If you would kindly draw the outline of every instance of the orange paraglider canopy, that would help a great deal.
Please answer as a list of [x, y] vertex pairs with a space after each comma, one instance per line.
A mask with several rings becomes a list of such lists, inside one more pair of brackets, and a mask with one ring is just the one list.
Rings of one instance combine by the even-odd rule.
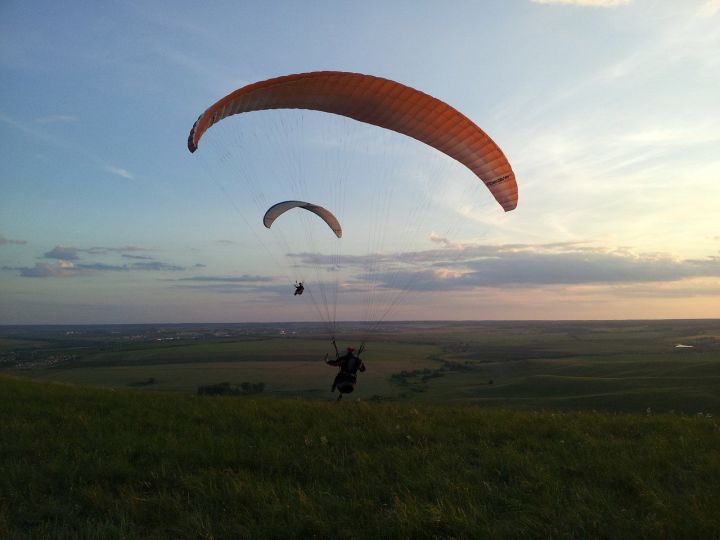
[[517, 206], [518, 192], [515, 176], [507, 159], [495, 142], [471, 120], [449, 105], [429, 95], [394, 81], [374, 76], [344, 72], [324, 71], [283, 76], [251, 84], [237, 90], [217, 102], [205, 111], [194, 124], [188, 139], [188, 147], [191, 152], [195, 151], [202, 136], [212, 125], [229, 116], [247, 112], [274, 109], [306, 109], [336, 114], [391, 130], [412, 137], [433, 147], [463, 164], [482, 180], [505, 211], [513, 210]]

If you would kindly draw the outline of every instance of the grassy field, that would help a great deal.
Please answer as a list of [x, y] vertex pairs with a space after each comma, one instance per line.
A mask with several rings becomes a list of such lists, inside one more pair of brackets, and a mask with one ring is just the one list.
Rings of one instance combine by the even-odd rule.
[[[420, 402], [465, 403], [535, 409], [647, 412], [720, 413], [720, 320], [688, 321], [508, 322], [390, 323], [373, 335], [363, 356], [369, 369], [361, 376], [354, 398]], [[221, 383], [264, 382], [264, 397], [297, 397], [332, 400], [329, 388], [334, 372], [321, 361], [332, 349], [322, 331], [309, 325], [152, 325], [146, 326], [74, 327], [0, 327], [0, 372], [36, 379], [148, 391], [196, 392], [199, 386]], [[357, 330], [349, 326], [338, 337], [338, 343], [358, 345]]]
[[720, 427], [715, 416], [523, 411], [461, 405], [414, 403], [324, 402], [303, 400], [203, 397], [178, 393], [154, 393], [35, 382], [0, 375], [0, 537], [89, 539], [142, 538], [720, 538]]
[[[41, 379], [90, 385], [131, 386], [147, 390], [195, 392], [199, 386], [226, 381], [233, 383], [248, 382], [266, 382], [268, 394], [306, 396], [327, 394], [336, 370], [323, 363], [324, 354], [332, 351], [326, 340], [271, 338], [262, 340], [218, 341], [206, 343], [181, 343], [170, 346], [151, 343], [127, 348], [84, 351], [81, 357], [58, 365], [10, 370], [11, 373]], [[430, 359], [441, 351], [437, 346], [402, 343], [387, 343], [372, 358], [372, 369], [363, 376], [363, 396], [383, 395], [390, 396], [397, 394], [389, 377], [397, 371], [432, 368], [438, 365]], [[152, 385], [142, 385], [151, 378], [156, 382]]]

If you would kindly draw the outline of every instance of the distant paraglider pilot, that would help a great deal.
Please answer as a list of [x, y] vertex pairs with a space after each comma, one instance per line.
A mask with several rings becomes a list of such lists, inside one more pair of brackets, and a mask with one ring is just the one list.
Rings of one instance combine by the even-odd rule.
[[353, 392], [357, 381], [357, 371], [364, 372], [366, 368], [362, 360], [352, 347], [348, 347], [347, 351], [344, 355], [340, 356], [336, 348], [336, 358], [332, 360], [328, 360], [326, 355], [325, 361], [328, 365], [339, 366], [339, 371], [335, 378], [330, 391], [334, 392], [336, 388], [340, 393], [338, 397], [338, 401], [341, 399], [343, 394]]
[[296, 282], [294, 296], [301, 295], [302, 295], [304, 291], [304, 287], [302, 282]]

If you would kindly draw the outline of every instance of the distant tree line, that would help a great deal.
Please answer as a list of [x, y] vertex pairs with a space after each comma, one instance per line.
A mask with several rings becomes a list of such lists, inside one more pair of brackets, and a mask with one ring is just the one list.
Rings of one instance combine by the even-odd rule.
[[236, 396], [262, 393], [266, 387], [264, 382], [253, 383], [249, 382], [243, 382], [239, 385], [234, 385], [227, 382], [223, 382], [215, 384], [202, 386], [198, 387], [197, 395], [202, 395], [215, 396], [219, 395], [228, 396]]

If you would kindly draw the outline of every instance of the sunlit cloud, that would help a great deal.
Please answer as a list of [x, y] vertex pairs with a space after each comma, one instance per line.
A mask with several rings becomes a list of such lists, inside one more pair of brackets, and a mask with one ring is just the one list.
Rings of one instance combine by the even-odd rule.
[[621, 142], [651, 145], [694, 145], [713, 142], [720, 141], [720, 129], [717, 125], [706, 128], [695, 126], [693, 129], [674, 129], [660, 128], [648, 129], [623, 135], [619, 138]]
[[431, 242], [441, 244], [449, 248], [459, 249], [463, 249], [463, 244], [455, 242], [451, 242], [447, 237], [443, 237], [433, 232], [430, 235], [429, 239]]
[[720, 0], [706, 0], [702, 5], [699, 12], [701, 17], [709, 18], [714, 16], [720, 12]]
[[[681, 259], [666, 253], [636, 253], [626, 248], [609, 249], [604, 247], [569, 243], [485, 245], [464, 245], [462, 250], [450, 249], [427, 250], [408, 253], [393, 253], [356, 256], [333, 257], [307, 253], [295, 255], [300, 262], [309, 266], [340, 263], [347, 269], [373, 269], [370, 278], [386, 287], [407, 287], [416, 290], [446, 290], [527, 286], [668, 282], [703, 277], [720, 277], [720, 257], [709, 257], [702, 259]], [[354, 277], [360, 280], [366, 278], [359, 274]]]
[[531, 2], [539, 4], [555, 4], [580, 6], [591, 7], [615, 7], [631, 3], [632, 0], [531, 0]]
[[615, 297], [628, 298], [703, 298], [720, 296], [720, 284], [717, 280], [713, 283], [701, 278], [685, 280], [679, 283], [675, 282], [671, 283], [635, 284], [629, 285], [615, 286], [603, 289], [601, 293], [611, 295]]

